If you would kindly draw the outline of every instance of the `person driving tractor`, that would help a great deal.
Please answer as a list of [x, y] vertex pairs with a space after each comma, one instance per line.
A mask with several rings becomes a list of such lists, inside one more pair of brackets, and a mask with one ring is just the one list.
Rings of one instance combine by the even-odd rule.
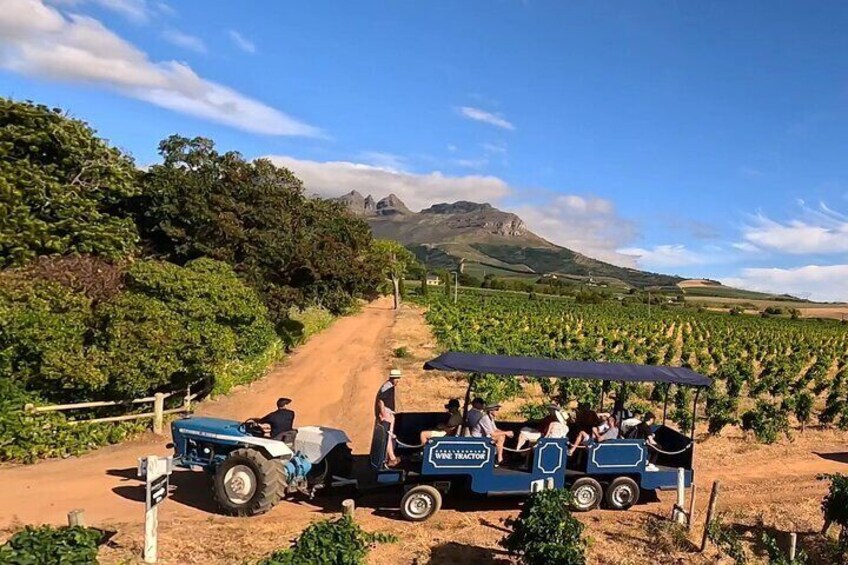
[[283, 441], [292, 433], [295, 416], [295, 412], [286, 407], [293, 401], [289, 398], [281, 397], [277, 401], [275, 410], [261, 418], [246, 420], [250, 422], [260, 425], [265, 433], [268, 437], [275, 440]]

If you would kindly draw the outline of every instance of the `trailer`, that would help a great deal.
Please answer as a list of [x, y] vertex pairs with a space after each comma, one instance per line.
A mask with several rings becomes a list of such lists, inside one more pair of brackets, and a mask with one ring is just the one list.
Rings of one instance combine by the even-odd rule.
[[[526, 495], [545, 488], [571, 489], [576, 511], [589, 511], [604, 504], [607, 508], [625, 510], [637, 502], [644, 491], [672, 490], [678, 486], [678, 470], [683, 468], [685, 485], [689, 488], [693, 481], [694, 430], [687, 436], [666, 425], [667, 393], [661, 423], [653, 426], [654, 437], [660, 448], [654, 449], [641, 439], [614, 439], [588, 445], [568, 457], [569, 439], [542, 438], [528, 451], [529, 465], [496, 465], [495, 446], [490, 438], [469, 436], [463, 426], [458, 435], [430, 439], [423, 445], [417, 445], [420, 432], [434, 428], [446, 418], [444, 413], [402, 412], [395, 414], [394, 437], [390, 437], [383, 425], [375, 425], [369, 461], [380, 485], [402, 485], [401, 514], [406, 520], [425, 521], [440, 509], [444, 495], [468, 492], [489, 496], [508, 495]], [[694, 387], [693, 422], [700, 390], [711, 385], [711, 380], [687, 368], [578, 361], [449, 352], [425, 363], [425, 370], [471, 373], [463, 410], [463, 422], [467, 415], [474, 383], [478, 375], [518, 376], [532, 378], [585, 379], [624, 383], [645, 382]], [[385, 465], [388, 441], [395, 441], [402, 463], [393, 469]], [[496, 422], [499, 429], [518, 432], [526, 422]]]

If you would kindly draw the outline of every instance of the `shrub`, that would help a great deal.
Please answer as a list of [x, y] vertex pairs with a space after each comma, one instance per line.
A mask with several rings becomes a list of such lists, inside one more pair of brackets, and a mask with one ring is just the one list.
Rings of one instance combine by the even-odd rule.
[[260, 565], [359, 565], [363, 564], [371, 546], [376, 543], [389, 543], [397, 540], [393, 535], [366, 533], [352, 518], [345, 516], [335, 520], [325, 520], [314, 523], [305, 529], [293, 543], [291, 548], [275, 552], [258, 564]]
[[813, 395], [808, 391], [804, 390], [797, 393], [792, 400], [793, 411], [803, 430], [811, 419], [814, 400]]
[[824, 516], [826, 527], [834, 523], [840, 527], [839, 540], [839, 546], [841, 551], [848, 554], [848, 475], [838, 474], [827, 474], [817, 476], [821, 480], [829, 480], [830, 482], [828, 493], [824, 498], [822, 502], [822, 509]]
[[773, 443], [777, 440], [780, 433], [788, 433], [789, 427], [786, 410], [774, 404], [764, 400], [759, 400], [756, 405], [755, 409], [749, 411], [742, 415], [741, 426], [744, 431], [753, 431], [757, 440], [763, 443], [769, 444]]
[[648, 516], [646, 524], [646, 532], [653, 541], [656, 550], [664, 554], [669, 554], [692, 550], [692, 544], [689, 539], [686, 527], [677, 522], [658, 518], [654, 516]]
[[408, 349], [404, 346], [396, 348], [395, 348], [393, 352], [394, 357], [399, 358], [407, 358], [411, 356], [410, 351], [409, 353]]
[[79, 526], [58, 528], [50, 526], [28, 526], [11, 537], [0, 549], [0, 563], [11, 565], [62, 564], [85, 565], [94, 565], [98, 563], [97, 557], [98, 545], [104, 535], [100, 531]]
[[122, 209], [126, 200], [136, 193], [136, 170], [130, 159], [95, 136], [94, 131], [83, 122], [66, 117], [60, 110], [27, 102], [17, 102], [0, 97], [0, 145], [4, 157], [0, 164], [0, 267], [23, 264], [39, 255], [74, 252], [91, 253], [115, 258], [122, 257], [134, 251], [138, 238], [134, 222]]
[[741, 538], [738, 532], [732, 528], [723, 524], [723, 515], [719, 515], [708, 524], [707, 536], [709, 540], [718, 548], [720, 552], [726, 555], [732, 559], [736, 565], [745, 565], [748, 561], [747, 555], [742, 544]]
[[570, 492], [563, 490], [546, 490], [531, 495], [525, 503], [517, 519], [508, 521], [507, 525], [514, 529], [500, 542], [511, 554], [517, 556], [524, 565], [583, 565], [586, 561], [585, 553], [586, 543], [581, 537], [584, 527], [571, 513], [569, 509], [572, 500]]
[[737, 420], [736, 414], [737, 410], [738, 400], [725, 394], [715, 393], [711, 390], [706, 409], [708, 420], [708, 432], [712, 435], [719, 435], [724, 427], [735, 424]]
[[765, 550], [768, 560], [769, 565], [806, 565], [808, 561], [806, 553], [802, 550], [797, 552], [795, 558], [790, 560], [787, 554], [778, 544], [775, 538], [764, 531], [761, 536], [761, 542]]

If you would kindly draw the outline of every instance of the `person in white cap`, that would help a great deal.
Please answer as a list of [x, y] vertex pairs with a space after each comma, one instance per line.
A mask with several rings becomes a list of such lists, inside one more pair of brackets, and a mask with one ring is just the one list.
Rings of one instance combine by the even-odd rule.
[[375, 405], [375, 416], [378, 422], [382, 425], [389, 435], [389, 440], [387, 446], [387, 462], [390, 467], [396, 465], [399, 461], [394, 452], [394, 439], [393, 441], [396, 403], [396, 384], [402, 375], [400, 369], [392, 369], [387, 380], [380, 388], [377, 394]]

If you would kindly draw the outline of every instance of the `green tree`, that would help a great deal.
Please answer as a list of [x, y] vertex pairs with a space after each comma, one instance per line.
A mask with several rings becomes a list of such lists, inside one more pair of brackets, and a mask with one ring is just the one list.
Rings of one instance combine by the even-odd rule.
[[569, 509], [571, 502], [571, 492], [564, 490], [544, 490], [531, 495], [523, 507], [517, 519], [508, 521], [507, 525], [514, 529], [500, 543], [513, 555], [517, 555], [524, 565], [584, 565], [586, 561], [585, 555], [586, 543], [581, 537], [584, 527], [580, 521], [573, 517]]
[[400, 287], [400, 280], [418, 263], [413, 253], [396, 241], [379, 239], [373, 241], [371, 255], [372, 261], [377, 268], [391, 283], [395, 310], [399, 307], [401, 298]]
[[337, 203], [305, 196], [300, 180], [290, 171], [264, 159], [248, 162], [237, 152], [218, 153], [210, 139], [173, 136], [159, 143], [163, 164], [153, 165], [143, 177], [143, 194], [133, 203], [140, 228], [152, 252], [179, 264], [203, 256], [230, 263], [246, 281], [260, 292], [277, 322], [283, 321], [289, 307], [317, 303], [338, 314], [349, 306], [353, 297], [373, 292], [380, 275], [367, 263], [372, 233], [365, 222], [349, 214]]
[[131, 159], [96, 136], [93, 130], [83, 122], [66, 117], [60, 110], [27, 102], [17, 102], [0, 97], [0, 231], [0, 267], [23, 264], [37, 256], [74, 251], [97, 254], [114, 258], [123, 256], [135, 250], [138, 234], [133, 221], [124, 210], [126, 199], [136, 193], [136, 170]]

